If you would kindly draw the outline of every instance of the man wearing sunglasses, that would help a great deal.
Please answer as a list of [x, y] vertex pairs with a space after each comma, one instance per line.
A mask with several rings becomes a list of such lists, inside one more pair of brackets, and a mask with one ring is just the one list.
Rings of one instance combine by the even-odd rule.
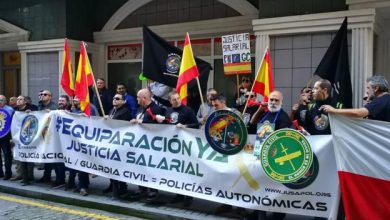
[[56, 103], [52, 101], [52, 93], [48, 90], [43, 90], [38, 94], [39, 100], [38, 110], [56, 110], [58, 107]]
[[[38, 95], [39, 99], [38, 110], [55, 110], [58, 108], [57, 104], [52, 101], [52, 93], [48, 90], [42, 90]], [[42, 178], [37, 181], [39, 183], [50, 183], [51, 181], [51, 172], [53, 168], [53, 165], [50, 163], [45, 163], [44, 166], [44, 173]]]
[[[126, 105], [125, 94], [123, 94], [117, 93], [113, 98], [113, 99], [112, 103], [113, 107], [108, 114], [110, 119], [129, 121], [133, 118], [132, 114], [130, 110]], [[127, 193], [127, 184], [124, 182], [112, 179], [110, 179], [110, 183], [109, 187], [104, 190], [103, 189], [103, 193], [107, 193], [112, 191], [112, 199], [115, 200], [119, 200], [119, 196], [124, 194]]]

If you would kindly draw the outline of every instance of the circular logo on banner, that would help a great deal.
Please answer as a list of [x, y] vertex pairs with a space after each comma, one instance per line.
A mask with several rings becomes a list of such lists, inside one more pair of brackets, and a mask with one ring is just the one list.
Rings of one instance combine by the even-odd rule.
[[170, 54], [169, 54], [167, 59], [166, 60], [166, 68], [167, 72], [172, 73], [173, 73], [177, 74], [179, 70], [181, 61], [181, 57], [178, 54], [172, 53]]
[[1, 138], [8, 134], [10, 130], [11, 126], [12, 117], [11, 116], [6, 110], [2, 109], [0, 109], [0, 138]]
[[26, 145], [30, 144], [36, 135], [38, 130], [38, 119], [33, 115], [27, 115], [23, 120], [20, 133], [20, 141], [25, 145]]
[[205, 135], [208, 142], [213, 149], [218, 152], [222, 154], [228, 155], [232, 155], [237, 153], [241, 151], [245, 145], [247, 141], [247, 132], [245, 124], [239, 116], [231, 111], [227, 110], [219, 110], [212, 113], [207, 119], [205, 126]]
[[313, 153], [313, 162], [309, 169], [302, 178], [301, 178], [295, 182], [289, 183], [284, 183], [285, 186], [291, 189], [301, 189], [307, 187], [312, 184], [318, 175], [319, 171], [319, 164], [317, 156]]
[[262, 167], [267, 176], [273, 180], [280, 183], [289, 183], [296, 182], [304, 176], [311, 167], [313, 160], [313, 153], [309, 143], [303, 134], [297, 131], [290, 129], [283, 129], [276, 131], [267, 137], [263, 144], [260, 154], [260, 159]]

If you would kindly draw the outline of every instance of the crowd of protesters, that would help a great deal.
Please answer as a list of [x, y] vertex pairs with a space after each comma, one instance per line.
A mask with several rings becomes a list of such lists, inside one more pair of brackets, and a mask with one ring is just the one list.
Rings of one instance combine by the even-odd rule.
[[[267, 102], [261, 102], [260, 96], [250, 91], [252, 80], [248, 77], [243, 77], [242, 82], [235, 97], [236, 105], [232, 107], [226, 106], [227, 101], [225, 96], [212, 88], [207, 89], [206, 102], [201, 105], [196, 113], [193, 109], [182, 104], [179, 94], [173, 89], [157, 82], [150, 83], [148, 87], [139, 90], [136, 97], [129, 95], [125, 83], [116, 84], [115, 94], [106, 88], [104, 78], [97, 79], [98, 94], [92, 94], [91, 115], [104, 116], [108, 119], [130, 121], [130, 123], [158, 123], [171, 124], [181, 128], [202, 129], [209, 115], [215, 110], [230, 110], [243, 117], [250, 134], [256, 134], [263, 125], [271, 125], [272, 129], [291, 128], [299, 130], [306, 134], [318, 135], [331, 133], [328, 113], [340, 114], [357, 117], [366, 117], [377, 120], [390, 121], [390, 96], [388, 92], [388, 81], [382, 76], [378, 75], [368, 79], [367, 94], [367, 103], [364, 108], [354, 109], [338, 109], [332, 106], [332, 84], [327, 80], [321, 79], [315, 82], [313, 87], [304, 87], [299, 95], [299, 102], [293, 105], [290, 116], [282, 109], [283, 99], [283, 94], [276, 90], [270, 93]], [[57, 163], [35, 164], [45, 170], [43, 176], [36, 180], [34, 176], [34, 163], [26, 162], [16, 162], [16, 175], [12, 176], [12, 145], [11, 134], [9, 133], [0, 139], [0, 155], [0, 165], [4, 161], [4, 166], [0, 170], [0, 176], [5, 180], [20, 181], [23, 186], [28, 185], [35, 181], [39, 183], [51, 183], [54, 188], [59, 189], [63, 187], [67, 190], [72, 190], [84, 196], [88, 196], [89, 177], [87, 173], [66, 168], [63, 163]], [[45, 89], [39, 92], [39, 102], [37, 106], [33, 104], [30, 97], [22, 95], [10, 98], [7, 106], [7, 99], [4, 95], [0, 95], [0, 108], [13, 115], [15, 111], [58, 110], [70, 111], [74, 113], [83, 114], [80, 108], [80, 102], [76, 96], [72, 99], [65, 95], [61, 95], [55, 104], [51, 91]], [[116, 200], [128, 195], [132, 198], [144, 198], [148, 201], [153, 201], [159, 196], [158, 190], [140, 186], [135, 192], [128, 192], [126, 183], [110, 179], [110, 184], [102, 193], [112, 193], [112, 198]], [[186, 207], [191, 205], [193, 198], [188, 196], [176, 195], [171, 203], [181, 203]], [[247, 218], [257, 218], [259, 214], [265, 216], [265, 212], [258, 212], [254, 211]], [[224, 212], [233, 208], [225, 205], [220, 207], [216, 212]], [[284, 219], [284, 213], [273, 213], [275, 219]], [[52, 169], [56, 176], [54, 182], [52, 178]], [[69, 173], [67, 183], [66, 178], [65, 172]], [[77, 175], [78, 179], [77, 185], [75, 179]], [[238, 209], [241, 213], [243, 209]]]

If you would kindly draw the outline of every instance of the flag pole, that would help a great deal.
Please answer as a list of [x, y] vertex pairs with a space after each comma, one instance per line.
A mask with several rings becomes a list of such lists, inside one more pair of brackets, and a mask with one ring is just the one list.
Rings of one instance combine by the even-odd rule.
[[[264, 52], [263, 57], [262, 55], [262, 60], [258, 68], [258, 70], [255, 76], [255, 79], [253, 81], [252, 88], [251, 86], [250, 94], [252, 93], [256, 79], [257, 79], [259, 72], [260, 74], [260, 69], [264, 61], [264, 58], [266, 53], [268, 49], [268, 47], [267, 47]], [[249, 97], [248, 98], [246, 101], [244, 109], [242, 114], [243, 116], [246, 111], [248, 105]]]
[[[93, 72], [92, 70], [91, 73], [93, 81], [93, 86], [95, 90], [95, 93], [99, 103], [101, 110], [103, 118], [104, 117], [106, 116], [104, 110], [100, 97], [100, 94], [99, 94], [95, 79]], [[87, 46], [87, 45], [85, 42], [81, 42], [85, 45], [83, 46]], [[88, 56], [88, 54], [85, 55]]]
[[239, 81], [239, 76], [240, 75], [236, 74], [236, 78], [237, 88], [237, 97], [239, 100], [240, 96], [240, 91], [239, 86], [240, 88]]
[[203, 95], [201, 89], [200, 82], [199, 81], [199, 77], [196, 77], [198, 87], [201, 100], [201, 104], [203, 107], [204, 113], [206, 110], [206, 106], [204, 104]]

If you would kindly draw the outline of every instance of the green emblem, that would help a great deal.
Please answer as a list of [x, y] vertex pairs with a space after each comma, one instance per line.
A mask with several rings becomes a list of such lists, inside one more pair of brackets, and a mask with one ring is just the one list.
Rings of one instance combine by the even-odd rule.
[[303, 134], [297, 131], [289, 129], [281, 129], [269, 135], [263, 144], [260, 155], [260, 159], [262, 167], [267, 176], [273, 180], [280, 183], [289, 183], [297, 181], [305, 175], [312, 165], [313, 159], [313, 153], [309, 143]]

